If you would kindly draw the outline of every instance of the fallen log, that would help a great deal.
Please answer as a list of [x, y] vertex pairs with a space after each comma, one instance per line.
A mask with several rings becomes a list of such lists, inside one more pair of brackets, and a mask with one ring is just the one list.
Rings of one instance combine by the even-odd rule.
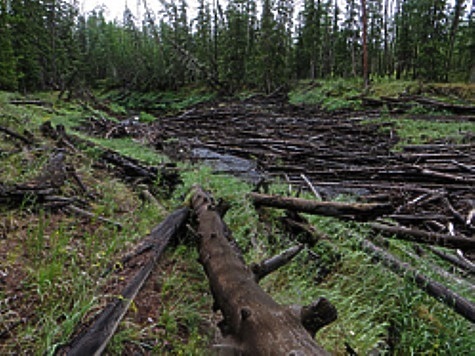
[[363, 240], [361, 244], [363, 250], [371, 254], [375, 259], [394, 272], [402, 277], [406, 277], [414, 282], [418, 287], [445, 304], [462, 316], [473, 323], [475, 322], [475, 304], [457, 294], [442, 284], [432, 280], [400, 260], [388, 252], [367, 240]]
[[31, 145], [33, 143], [32, 140], [18, 133], [11, 130], [6, 127], [0, 126], [0, 132], [3, 132], [8, 135], [16, 139], [21, 141], [25, 144], [27, 145]]
[[475, 115], [475, 106], [469, 105], [460, 105], [447, 103], [443, 102], [433, 99], [425, 97], [414, 97], [415, 101], [420, 104], [426, 107], [437, 110], [443, 110], [453, 112], [454, 114], [465, 115]]
[[400, 226], [393, 226], [377, 223], [372, 223], [368, 225], [374, 230], [385, 236], [415, 242], [428, 244], [438, 246], [471, 250], [475, 250], [475, 239], [470, 239], [465, 237], [461, 237], [442, 234], [423, 231], [423, 230], [412, 229]]
[[348, 203], [324, 201], [318, 201], [287, 197], [269, 195], [257, 193], [248, 193], [250, 198], [256, 206], [263, 206], [296, 211], [306, 213], [327, 216], [331, 216], [346, 219], [365, 221], [390, 213], [393, 209], [391, 205], [387, 203]]
[[191, 200], [191, 204], [197, 217], [198, 224], [199, 248], [200, 262], [203, 266], [208, 277], [216, 308], [222, 312], [223, 319], [218, 325], [224, 338], [222, 343], [214, 347], [219, 351], [228, 351], [232, 354], [247, 355], [299, 355], [327, 355], [326, 351], [315, 342], [312, 334], [322, 326], [312, 322], [327, 314], [337, 315], [333, 307], [334, 313], [320, 313], [322, 308], [305, 307], [301, 308], [282, 306], [275, 302], [255, 281], [255, 275], [228, 241], [232, 239], [229, 231], [219, 215], [214, 208], [214, 204], [210, 196], [197, 186]]
[[51, 102], [48, 102], [40, 100], [11, 100], [10, 99], [9, 104], [14, 105], [31, 105], [42, 106], [51, 107], [53, 106]]
[[0, 184], [0, 205], [6, 205], [13, 208], [25, 205], [34, 204], [42, 204], [49, 200], [50, 205], [54, 207], [53, 201], [59, 199], [54, 199], [60, 192], [66, 178], [65, 157], [63, 152], [59, 151], [53, 153], [39, 175], [31, 180], [25, 183], [10, 185]]
[[63, 354], [70, 356], [77, 355], [100, 355], [107, 345], [133, 300], [138, 293], [157, 263], [164, 250], [171, 240], [184, 226], [190, 211], [186, 208], [182, 208], [169, 215], [162, 223], [153, 229], [149, 236], [153, 241], [153, 246], [154, 252], [151, 258], [132, 279], [122, 291], [121, 296], [113, 300], [100, 314], [90, 327], [81, 333], [69, 343], [69, 346], [63, 350]]
[[427, 247], [431, 252], [435, 254], [444, 260], [448, 261], [449, 262], [463, 270], [467, 271], [468, 273], [475, 274], [475, 266], [474, 266], [470, 263], [468, 263], [462, 259], [455, 255], [450, 254], [446, 252], [439, 250], [431, 246]]

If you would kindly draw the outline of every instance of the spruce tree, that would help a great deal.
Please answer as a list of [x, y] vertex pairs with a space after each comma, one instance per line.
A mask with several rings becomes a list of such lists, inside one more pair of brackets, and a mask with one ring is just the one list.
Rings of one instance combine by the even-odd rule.
[[0, 5], [0, 90], [16, 90], [18, 86], [17, 78], [15, 57], [12, 45], [12, 40], [9, 20], [10, 16], [7, 10], [5, 2], [1, 0]]

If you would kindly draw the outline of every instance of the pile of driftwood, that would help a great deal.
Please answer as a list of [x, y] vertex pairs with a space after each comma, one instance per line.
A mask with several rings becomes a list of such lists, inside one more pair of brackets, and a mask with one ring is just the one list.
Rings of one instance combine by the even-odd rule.
[[[426, 144], [402, 146], [400, 150], [393, 150], [399, 139], [392, 124], [371, 123], [371, 118], [378, 114], [374, 112], [364, 112], [357, 115], [349, 112], [329, 113], [318, 110], [258, 101], [250, 101], [197, 107], [178, 116], [161, 118], [150, 128], [154, 138], [150, 143], [160, 149], [168, 139], [173, 138], [180, 143], [181, 152], [190, 153], [190, 160], [194, 149], [204, 149], [224, 154], [228, 154], [255, 161], [263, 177], [269, 181], [278, 178], [292, 186], [312, 190], [321, 200], [328, 200], [340, 194], [357, 195], [361, 200], [369, 202], [376, 201], [391, 204], [394, 208], [390, 217], [394, 221], [409, 228], [416, 228], [430, 232], [471, 237], [474, 231], [475, 193], [473, 188], [475, 181], [475, 137], [472, 132], [460, 132], [463, 139], [456, 142], [448, 139]], [[436, 120], [460, 120], [460, 116], [444, 116]]]

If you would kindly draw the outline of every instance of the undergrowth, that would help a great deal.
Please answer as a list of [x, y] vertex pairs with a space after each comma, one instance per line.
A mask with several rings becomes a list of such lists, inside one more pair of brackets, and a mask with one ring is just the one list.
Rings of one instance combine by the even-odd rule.
[[328, 110], [353, 109], [359, 109], [361, 106], [361, 100], [357, 98], [362, 89], [362, 82], [356, 80], [352, 81], [339, 79], [337, 80], [315, 81], [303, 81], [293, 90], [289, 94], [289, 102], [293, 104], [298, 104], [317, 105]]
[[369, 119], [362, 123], [390, 123], [390, 128], [386, 125], [381, 128], [384, 131], [395, 129], [399, 140], [398, 144], [393, 148], [399, 151], [404, 145], [419, 144], [423, 144], [433, 142], [450, 142], [458, 144], [468, 143], [473, 132], [475, 132], [475, 122], [461, 121], [441, 121], [433, 119], [420, 119], [408, 117], [398, 117], [384, 116], [377, 119]]

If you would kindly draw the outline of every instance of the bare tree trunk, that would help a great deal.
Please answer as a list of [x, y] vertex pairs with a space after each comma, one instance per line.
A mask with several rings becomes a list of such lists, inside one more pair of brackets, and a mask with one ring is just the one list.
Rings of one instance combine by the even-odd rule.
[[452, 21], [452, 24], [450, 32], [449, 45], [449, 52], [447, 58], [445, 80], [448, 81], [448, 78], [451, 67], [455, 41], [455, 39], [459, 24], [463, 5], [466, 0], [456, 0], [455, 3], [454, 17]]
[[231, 234], [214, 207], [213, 202], [208, 194], [198, 187], [195, 191], [191, 203], [197, 217], [198, 222], [199, 250], [200, 260], [208, 277], [212, 294], [215, 301], [215, 310], [221, 310], [224, 318], [218, 325], [224, 337], [223, 343], [214, 347], [223, 354], [256, 355], [324, 355], [328, 353], [314, 341], [313, 335], [319, 328], [328, 323], [320, 321], [330, 315], [333, 320], [336, 316], [336, 311], [327, 300], [321, 299], [307, 307], [292, 307], [278, 305], [256, 282], [256, 277], [250, 268], [246, 266], [241, 255], [231, 243], [232, 239]]
[[366, 0], [361, 0], [362, 12], [363, 31], [362, 35], [363, 39], [363, 74], [364, 88], [365, 92], [368, 89], [369, 83], [368, 58], [367, 33], [367, 17]]

